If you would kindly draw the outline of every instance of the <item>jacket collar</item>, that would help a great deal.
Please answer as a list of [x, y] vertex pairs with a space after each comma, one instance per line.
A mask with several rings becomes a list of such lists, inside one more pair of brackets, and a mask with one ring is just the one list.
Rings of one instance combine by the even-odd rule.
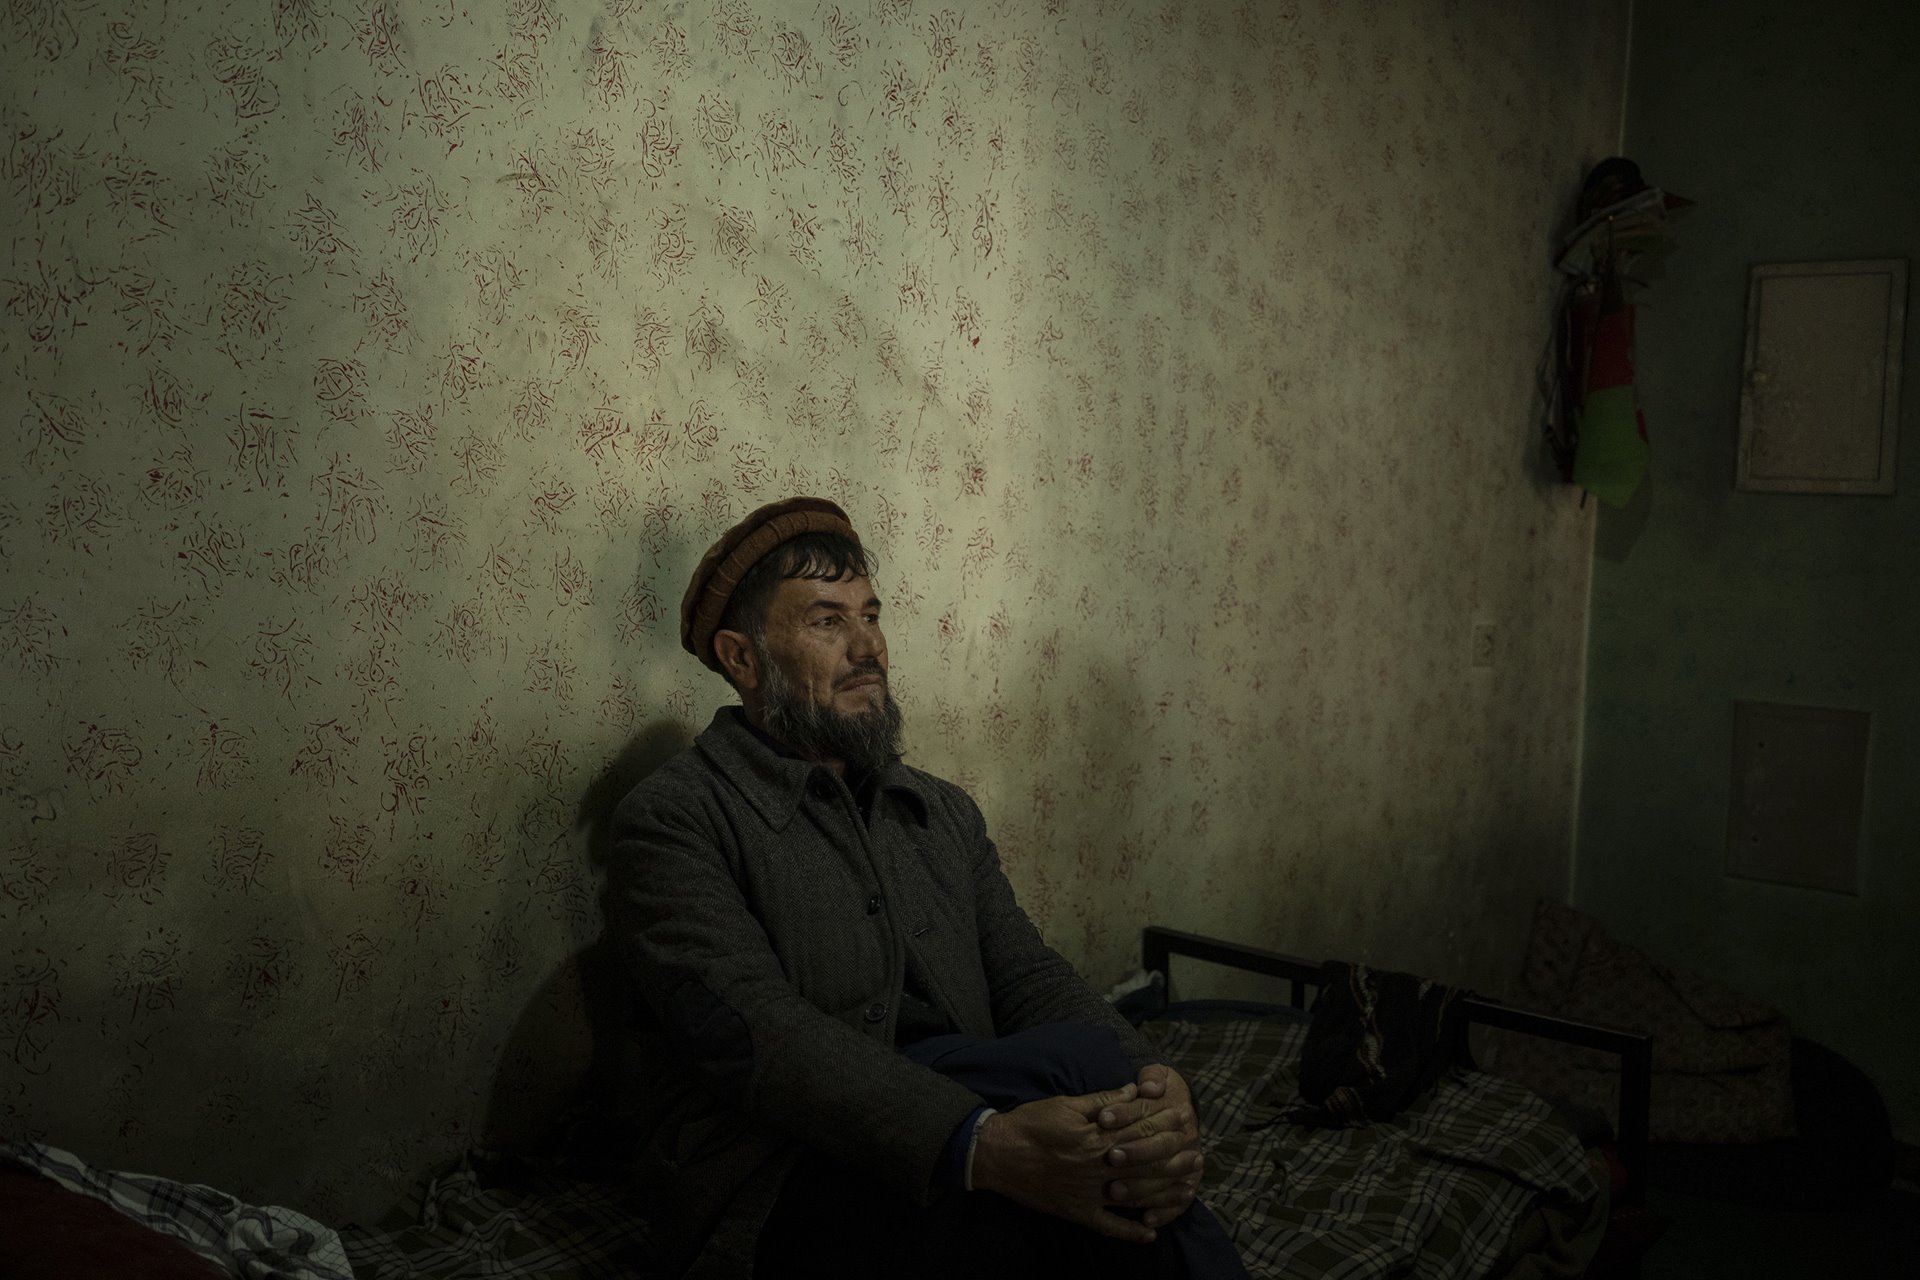
[[[765, 823], [777, 830], [786, 829], [816, 774], [831, 778], [832, 774], [825, 766], [776, 752], [747, 722], [739, 706], [720, 707], [707, 728], [696, 738], [695, 747], [744, 797]], [[925, 827], [929, 814], [928, 803], [916, 772], [895, 758], [880, 770], [873, 784], [882, 791], [892, 791], [905, 800], [919, 823]]]

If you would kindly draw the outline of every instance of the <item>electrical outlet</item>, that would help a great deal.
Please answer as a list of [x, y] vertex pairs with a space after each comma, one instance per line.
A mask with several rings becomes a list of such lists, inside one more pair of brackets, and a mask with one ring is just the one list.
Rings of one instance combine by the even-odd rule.
[[1495, 660], [1497, 633], [1495, 625], [1491, 623], [1477, 623], [1472, 627], [1471, 644], [1471, 666], [1478, 668], [1490, 668], [1494, 666]]

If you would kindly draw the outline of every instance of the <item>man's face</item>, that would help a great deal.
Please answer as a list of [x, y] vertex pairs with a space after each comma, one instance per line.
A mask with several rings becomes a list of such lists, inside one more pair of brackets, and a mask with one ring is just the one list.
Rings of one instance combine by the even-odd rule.
[[794, 700], [836, 715], [859, 715], [883, 708], [887, 695], [887, 644], [880, 625], [880, 604], [867, 578], [850, 576], [832, 581], [798, 578], [780, 580], [766, 611], [766, 658], [776, 666]]
[[886, 642], [879, 625], [879, 604], [866, 577], [847, 577], [830, 582], [790, 578], [779, 583], [765, 615], [766, 644], [754, 647], [759, 676], [751, 691], [743, 686], [743, 700], [764, 729], [807, 758], [874, 772], [898, 756], [902, 714], [888, 691]]

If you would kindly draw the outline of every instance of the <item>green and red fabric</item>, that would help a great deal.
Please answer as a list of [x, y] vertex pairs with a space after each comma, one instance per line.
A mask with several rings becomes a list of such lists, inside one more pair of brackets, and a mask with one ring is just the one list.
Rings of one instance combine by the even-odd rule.
[[1584, 353], [1578, 416], [1578, 438], [1571, 479], [1615, 508], [1625, 506], [1645, 475], [1650, 452], [1644, 419], [1637, 402], [1633, 384], [1634, 308], [1631, 304], [1606, 296], [1614, 291], [1603, 288], [1574, 304], [1575, 349]]

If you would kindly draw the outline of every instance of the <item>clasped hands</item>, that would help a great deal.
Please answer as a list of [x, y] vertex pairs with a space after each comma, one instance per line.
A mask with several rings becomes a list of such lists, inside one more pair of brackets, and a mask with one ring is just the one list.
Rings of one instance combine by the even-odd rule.
[[[995, 1191], [1039, 1212], [1066, 1219], [1110, 1237], [1142, 1243], [1152, 1242], [1156, 1230], [1186, 1212], [1197, 1193], [1203, 1166], [1196, 1115], [1186, 1082], [1168, 1066], [1149, 1064], [1134, 1083], [1094, 1094], [1040, 1099], [988, 1117], [980, 1131], [974, 1154], [973, 1183], [976, 1188]], [[1112, 1212], [1115, 1205], [1143, 1211], [1138, 1220]]]

